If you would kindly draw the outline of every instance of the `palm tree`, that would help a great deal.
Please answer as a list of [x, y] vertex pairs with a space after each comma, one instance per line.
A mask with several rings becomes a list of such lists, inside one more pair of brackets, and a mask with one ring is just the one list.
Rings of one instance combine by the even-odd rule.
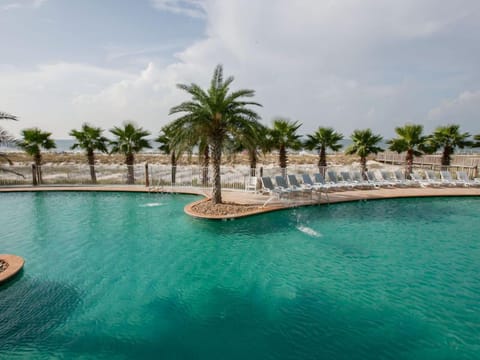
[[[15, 138], [12, 136], [5, 130], [1, 128], [0, 129], [0, 145], [6, 145], [15, 143]], [[2, 153], [0, 153], [0, 158], [2, 158], [8, 162], [11, 166], [13, 164], [11, 160], [8, 158], [6, 154]], [[0, 170], [5, 170], [2, 168], [0, 168]]]
[[[7, 131], [0, 127], [0, 145], [6, 145], [8, 144], [15, 143], [15, 141], [14, 137], [10, 135]], [[0, 120], [17, 120], [17, 117], [13, 115], [4, 112], [0, 112]], [[7, 161], [10, 165], [12, 164], [11, 160], [7, 157], [7, 155], [3, 153], [0, 153], [0, 157]], [[6, 171], [8, 171], [2, 168], [1, 170]]]
[[[0, 145], [16, 144], [17, 140], [9, 133], [4, 129], [0, 127]], [[0, 120], [12, 120], [16, 121], [19, 119], [15, 116], [4, 112], [0, 112]], [[0, 167], [0, 171], [12, 173], [23, 178], [26, 177], [22, 174], [12, 170]], [[4, 159], [9, 165], [13, 165], [13, 163], [4, 152], [0, 152], [0, 158]]]
[[171, 182], [173, 186], [176, 182], [176, 170], [178, 158], [181, 156], [182, 152], [186, 150], [191, 144], [181, 143], [177, 144], [173, 142], [174, 134], [170, 126], [164, 126], [161, 130], [160, 135], [154, 140], [160, 144], [159, 150], [170, 156], [171, 168]]
[[442, 166], [450, 166], [451, 160], [451, 156], [454, 152], [457, 147], [462, 149], [467, 146], [471, 146], [473, 142], [467, 140], [471, 135], [467, 132], [461, 134], [459, 130], [460, 126], [458, 125], [448, 125], [446, 126], [441, 126], [436, 129], [432, 135], [428, 138], [427, 142], [431, 149], [431, 150], [436, 151], [441, 148], [443, 148], [441, 162]]
[[134, 170], [133, 166], [135, 161], [135, 154], [146, 148], [151, 148], [149, 141], [145, 137], [151, 134], [150, 132], [140, 127], [136, 127], [132, 122], [125, 122], [122, 127], [113, 127], [110, 131], [117, 139], [110, 141], [111, 149], [111, 153], [120, 153], [125, 155], [125, 163], [127, 166], [127, 184], [134, 184], [135, 180], [134, 175]]
[[307, 135], [307, 139], [304, 144], [305, 148], [309, 150], [317, 150], [319, 156], [318, 165], [320, 172], [324, 173], [327, 165], [326, 156], [326, 151], [329, 147], [333, 151], [337, 151], [341, 149], [342, 145], [338, 143], [343, 139], [343, 135], [341, 133], [337, 133], [333, 128], [329, 127], [319, 127], [314, 134]]
[[19, 119], [16, 116], [3, 112], [0, 111], [0, 120], [15, 120], [15, 121]]
[[230, 85], [235, 78], [229, 77], [224, 80], [222, 66], [218, 65], [215, 69], [209, 90], [205, 91], [193, 83], [189, 85], [179, 84], [178, 88], [185, 91], [192, 96], [192, 99], [172, 108], [169, 114], [185, 113], [171, 123], [177, 142], [184, 142], [187, 138], [190, 142], [192, 138], [207, 139], [213, 162], [214, 182], [212, 197], [213, 204], [222, 203], [220, 169], [223, 146], [227, 137], [235, 133], [243, 133], [253, 123], [257, 122], [259, 115], [247, 107], [248, 105], [262, 106], [255, 102], [241, 100], [241, 98], [250, 98], [254, 96], [254, 90], [244, 89], [230, 92]]
[[287, 119], [281, 118], [277, 118], [273, 120], [273, 124], [269, 134], [269, 141], [272, 147], [279, 150], [279, 164], [282, 172], [282, 176], [286, 176], [286, 169], [288, 160], [287, 149], [298, 150], [301, 148], [302, 144], [299, 135], [295, 132], [303, 125], [297, 121], [293, 122]]
[[238, 152], [246, 150], [248, 154], [249, 165], [250, 169], [250, 176], [256, 176], [256, 170], [258, 158], [261, 151], [265, 152], [267, 145], [266, 141], [269, 130], [267, 127], [259, 123], [255, 123], [245, 129], [246, 131], [235, 135], [235, 137], [231, 140], [234, 144], [234, 149]]
[[480, 147], [480, 134], [478, 134], [474, 136], [475, 144], [474, 142], [473, 147]]
[[41, 168], [42, 158], [41, 149], [48, 150], [56, 148], [55, 142], [50, 138], [51, 134], [50, 132], [44, 132], [38, 128], [30, 128], [21, 130], [22, 140], [18, 141], [18, 146], [24, 150], [28, 154], [32, 156], [35, 164], [36, 172], [35, 171], [36, 180], [34, 177], [34, 182], [42, 183], [42, 175]]
[[387, 142], [390, 150], [395, 151], [399, 153], [406, 152], [406, 168], [405, 173], [408, 178], [412, 172], [414, 156], [420, 156], [424, 154], [426, 150], [426, 143], [427, 137], [422, 135], [423, 129], [423, 125], [411, 124], [407, 124], [402, 127], [396, 127], [394, 131], [398, 134], [397, 138], [392, 139]]
[[82, 148], [86, 153], [87, 159], [90, 169], [91, 180], [95, 185], [96, 181], [95, 164], [95, 159], [94, 152], [97, 150], [104, 153], [108, 153], [107, 145], [106, 145], [109, 140], [106, 137], [102, 136], [103, 129], [97, 127], [93, 127], [86, 123], [85, 122], [82, 126], [81, 130], [76, 130], [74, 129], [70, 131], [69, 135], [75, 138], [76, 142], [71, 146], [71, 149]]
[[351, 136], [352, 143], [345, 151], [346, 154], [351, 155], [355, 154], [360, 157], [360, 160], [362, 175], [366, 179], [365, 173], [367, 169], [366, 166], [367, 157], [371, 154], [376, 154], [384, 150], [378, 146], [378, 143], [383, 140], [382, 136], [373, 134], [371, 129], [360, 130], [356, 129]]

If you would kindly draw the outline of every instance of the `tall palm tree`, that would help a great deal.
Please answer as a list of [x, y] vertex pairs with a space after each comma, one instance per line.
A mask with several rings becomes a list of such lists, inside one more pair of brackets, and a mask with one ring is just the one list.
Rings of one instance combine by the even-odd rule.
[[320, 172], [324, 173], [327, 165], [326, 156], [326, 150], [330, 148], [331, 150], [336, 152], [342, 148], [342, 145], [338, 143], [343, 139], [343, 134], [336, 132], [333, 128], [329, 127], [319, 127], [314, 134], [307, 135], [307, 139], [304, 144], [305, 148], [309, 150], [317, 150], [319, 156], [318, 165]]
[[92, 183], [96, 183], [95, 161], [95, 157], [94, 152], [99, 151], [104, 153], [108, 153], [107, 144], [109, 140], [106, 137], [102, 136], [103, 129], [97, 127], [93, 127], [86, 123], [85, 122], [82, 126], [81, 130], [74, 129], [70, 131], [69, 135], [75, 138], [76, 142], [71, 146], [71, 149], [81, 148], [81, 149], [85, 150], [90, 170], [91, 179]]
[[244, 89], [231, 92], [230, 86], [234, 79], [233, 77], [223, 78], [223, 67], [219, 65], [215, 68], [209, 89], [205, 91], [193, 83], [189, 85], [179, 84], [178, 87], [193, 97], [190, 101], [186, 101], [170, 109], [170, 115], [184, 113], [171, 123], [177, 142], [186, 139], [191, 139], [195, 136], [199, 139], [203, 137], [207, 139], [212, 158], [214, 183], [212, 197], [213, 204], [222, 203], [220, 170], [222, 150], [225, 139], [232, 133], [241, 133], [253, 123], [258, 121], [259, 115], [247, 107], [248, 105], [262, 106], [255, 102], [242, 100], [242, 98], [251, 98], [255, 94], [253, 90]]
[[412, 172], [414, 156], [420, 156], [424, 154], [426, 150], [426, 143], [427, 137], [423, 135], [423, 126], [415, 124], [407, 124], [402, 127], [396, 127], [395, 130], [397, 137], [387, 141], [390, 150], [395, 151], [399, 153], [406, 152], [406, 166], [405, 173], [408, 178]]
[[148, 141], [145, 137], [151, 134], [150, 132], [142, 128], [137, 126], [131, 122], [125, 122], [122, 127], [115, 127], [109, 130], [117, 138], [111, 141], [110, 140], [111, 149], [111, 153], [122, 153], [125, 157], [125, 163], [127, 166], [127, 184], [134, 184], [135, 180], [134, 173], [135, 154], [146, 148], [152, 148]]
[[24, 150], [28, 154], [32, 156], [35, 164], [36, 172], [36, 179], [34, 179], [34, 184], [36, 180], [40, 185], [43, 181], [41, 168], [42, 158], [41, 149], [48, 150], [56, 148], [55, 142], [50, 138], [51, 134], [50, 132], [45, 132], [37, 128], [30, 128], [21, 130], [22, 139], [18, 142], [18, 146]]
[[279, 150], [279, 165], [281, 169], [282, 176], [286, 176], [286, 171], [288, 160], [288, 155], [287, 153], [288, 149], [297, 150], [301, 149], [302, 143], [300, 139], [301, 135], [297, 134], [297, 130], [303, 125], [297, 121], [293, 122], [284, 118], [277, 118], [273, 120], [272, 129], [271, 127], [269, 134], [269, 141], [272, 147]]
[[351, 155], [355, 154], [360, 157], [360, 160], [362, 175], [366, 179], [365, 173], [367, 169], [366, 166], [367, 157], [371, 154], [376, 154], [384, 150], [378, 146], [378, 143], [382, 141], [382, 136], [373, 134], [373, 132], [369, 129], [360, 130], [356, 129], [351, 136], [352, 143], [345, 151], [346, 154]]
[[457, 147], [463, 149], [464, 147], [471, 146], [472, 142], [467, 139], [471, 136], [468, 132], [460, 133], [460, 125], [449, 125], [437, 127], [433, 134], [428, 138], [427, 142], [433, 151], [437, 151], [438, 149], [443, 148], [442, 153], [441, 165], [446, 166], [450, 166], [451, 160], [451, 155], [453, 155]]

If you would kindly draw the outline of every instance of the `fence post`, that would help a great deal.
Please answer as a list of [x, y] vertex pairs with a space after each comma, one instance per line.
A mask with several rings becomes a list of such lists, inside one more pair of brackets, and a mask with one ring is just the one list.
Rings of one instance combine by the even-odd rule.
[[37, 174], [36, 165], [34, 164], [32, 164], [32, 185], [35, 186], [38, 184], [37, 179]]
[[145, 186], [148, 187], [150, 186], [149, 181], [149, 172], [148, 163], [145, 163]]

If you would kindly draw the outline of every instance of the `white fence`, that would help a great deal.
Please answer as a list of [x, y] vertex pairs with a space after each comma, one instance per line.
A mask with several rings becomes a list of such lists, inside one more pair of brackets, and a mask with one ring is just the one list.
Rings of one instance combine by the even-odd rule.
[[[91, 178], [89, 165], [43, 165], [37, 173], [32, 165], [14, 166], [3, 165], [0, 169], [0, 185], [34, 185], [34, 175], [40, 173], [36, 178], [38, 185], [85, 185], [94, 183]], [[213, 169], [194, 166], [178, 166], [174, 168], [168, 165], [152, 165], [140, 164], [132, 166], [134, 177], [133, 184], [157, 187], [188, 187], [213, 188]], [[304, 173], [313, 174], [320, 171], [316, 165], [299, 165], [289, 166], [284, 173], [279, 167], [273, 166], [260, 167], [256, 169], [251, 169], [247, 166], [240, 165], [238, 166], [221, 166], [221, 180], [222, 188], [236, 190], [245, 190], [251, 176], [268, 176], [272, 177], [283, 174], [294, 174], [299, 176]], [[128, 183], [128, 167], [124, 165], [95, 165], [96, 184], [103, 185], [123, 185]], [[470, 177], [478, 176], [477, 167], [465, 167], [454, 165], [451, 170], [466, 170]], [[336, 170], [350, 170], [352, 166], [335, 166]]]

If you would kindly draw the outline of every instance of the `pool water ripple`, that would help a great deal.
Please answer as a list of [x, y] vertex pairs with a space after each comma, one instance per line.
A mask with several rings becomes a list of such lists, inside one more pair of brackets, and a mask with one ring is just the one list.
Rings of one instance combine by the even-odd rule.
[[184, 205], [194, 200], [194, 196], [151, 194], [73, 193], [2, 194], [0, 212], [0, 248], [5, 252], [18, 254], [26, 259], [24, 274], [0, 288], [0, 357], [29, 359], [71, 358], [125, 359], [129, 358], [202, 359], [222, 358], [237, 359], [414, 359], [477, 358], [479, 352], [480, 324], [480, 248], [478, 215], [480, 204], [479, 198], [409, 199], [351, 203], [289, 210], [227, 222], [204, 221], [187, 217], [182, 210]]

